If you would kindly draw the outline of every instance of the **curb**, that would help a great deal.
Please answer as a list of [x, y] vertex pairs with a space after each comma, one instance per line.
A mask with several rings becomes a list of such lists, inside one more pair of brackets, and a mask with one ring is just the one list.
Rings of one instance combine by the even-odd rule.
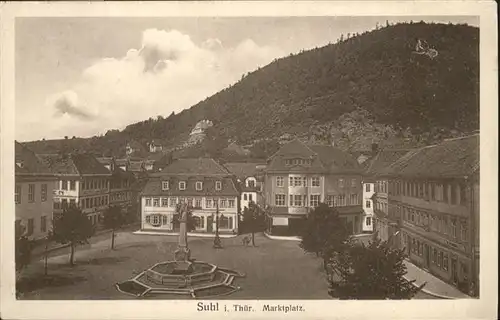
[[[141, 231], [140, 230], [132, 232], [132, 234], [141, 235], [146, 235], [165, 236], [178, 236], [179, 234], [178, 232], [172, 233], [161, 232], [147, 231]], [[209, 234], [193, 233], [189, 233], [188, 231], [187, 235], [190, 237], [209, 238], [214, 238], [216, 234]], [[219, 234], [220, 239], [221, 238], [234, 238], [238, 236], [238, 235]]]
[[274, 236], [267, 234], [269, 233], [264, 232], [264, 235], [268, 238], [274, 240], [281, 240], [296, 241], [300, 241], [302, 240], [298, 237], [294, 236]]

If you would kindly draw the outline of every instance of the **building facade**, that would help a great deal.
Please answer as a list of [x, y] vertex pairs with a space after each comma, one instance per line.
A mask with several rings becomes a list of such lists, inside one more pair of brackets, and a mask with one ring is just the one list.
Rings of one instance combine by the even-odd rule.
[[265, 168], [265, 164], [261, 163], [243, 163], [234, 162], [223, 164], [237, 179], [237, 185], [240, 192], [239, 207], [240, 213], [242, 213], [244, 209], [249, 207], [250, 201], [262, 207], [264, 204], [264, 198], [262, 193], [263, 187], [263, 169]]
[[133, 199], [133, 188], [135, 177], [133, 173], [126, 170], [129, 167], [121, 161], [117, 161], [113, 158], [97, 158], [98, 161], [106, 167], [111, 174], [110, 178], [109, 199], [109, 206], [118, 206], [124, 209], [128, 209], [132, 205]]
[[38, 155], [50, 169], [57, 178], [53, 189], [54, 215], [62, 214], [65, 209], [72, 205], [76, 205], [86, 214], [93, 225], [97, 225], [103, 213], [109, 206], [109, 200], [110, 182], [111, 174], [109, 170], [94, 157], [88, 154], [78, 154], [56, 155]]
[[186, 202], [192, 209], [192, 213], [195, 223], [195, 232], [208, 233], [214, 233], [216, 228], [217, 210], [219, 214], [219, 232], [235, 234], [238, 230], [238, 204], [239, 194], [235, 182], [235, 177], [225, 168], [214, 160], [209, 158], [198, 158], [196, 159], [183, 159], [174, 161], [160, 172], [151, 174], [149, 179], [140, 195], [141, 201], [141, 230], [145, 231], [168, 232], [175, 232], [177, 227], [174, 222], [177, 204]]
[[48, 167], [43, 164], [30, 149], [15, 141], [15, 213], [16, 217], [15, 221], [17, 234], [21, 234], [27, 237], [31, 240], [40, 240], [46, 238], [52, 227], [53, 215], [53, 199], [52, 195], [56, 179]]
[[389, 167], [381, 176], [388, 180], [389, 214], [398, 222], [396, 231], [395, 244], [405, 249], [411, 261], [418, 266], [467, 293], [477, 296], [479, 288], [479, 134], [461, 138], [446, 140], [440, 144], [419, 149], [406, 155]]
[[265, 170], [264, 189], [266, 208], [268, 219], [268, 232], [277, 235], [297, 235], [301, 227], [302, 218], [306, 216], [310, 210], [323, 202], [336, 209], [352, 233], [356, 234], [362, 231], [363, 210], [361, 205], [362, 197], [362, 171], [355, 159], [346, 153], [332, 146], [318, 145], [307, 145], [297, 140], [293, 140], [285, 145], [269, 159], [268, 164]]
[[397, 231], [397, 218], [393, 216], [393, 211], [389, 210], [390, 206], [388, 195], [388, 178], [379, 176], [376, 175], [412, 150], [406, 149], [391, 149], [379, 150], [378, 145], [374, 144], [371, 149], [374, 153], [373, 157], [368, 160], [363, 181], [363, 209], [365, 213], [363, 228], [364, 231], [376, 231], [380, 239], [384, 241], [389, 241]]

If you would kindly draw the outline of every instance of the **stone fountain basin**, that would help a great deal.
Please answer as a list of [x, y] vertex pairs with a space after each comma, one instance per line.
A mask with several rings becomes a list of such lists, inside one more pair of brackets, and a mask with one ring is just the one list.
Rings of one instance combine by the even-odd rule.
[[160, 285], [174, 286], [180, 288], [192, 285], [200, 282], [211, 281], [214, 279], [217, 268], [215, 265], [204, 262], [176, 261], [169, 261], [156, 264], [144, 272], [147, 280]]

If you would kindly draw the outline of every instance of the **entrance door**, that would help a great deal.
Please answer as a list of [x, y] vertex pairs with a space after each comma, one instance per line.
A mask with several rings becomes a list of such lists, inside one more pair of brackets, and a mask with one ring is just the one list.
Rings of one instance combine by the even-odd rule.
[[214, 218], [210, 215], [211, 216], [207, 216], [207, 232], [209, 233], [213, 232], [213, 222]]

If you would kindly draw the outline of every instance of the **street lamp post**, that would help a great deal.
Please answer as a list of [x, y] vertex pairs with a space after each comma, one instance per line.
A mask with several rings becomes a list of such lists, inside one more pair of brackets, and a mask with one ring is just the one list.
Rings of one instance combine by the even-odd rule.
[[222, 247], [221, 238], [220, 240], [219, 231], [219, 203], [218, 205], [219, 200], [217, 198], [216, 207], [216, 229], [213, 247], [216, 249], [221, 249]]

